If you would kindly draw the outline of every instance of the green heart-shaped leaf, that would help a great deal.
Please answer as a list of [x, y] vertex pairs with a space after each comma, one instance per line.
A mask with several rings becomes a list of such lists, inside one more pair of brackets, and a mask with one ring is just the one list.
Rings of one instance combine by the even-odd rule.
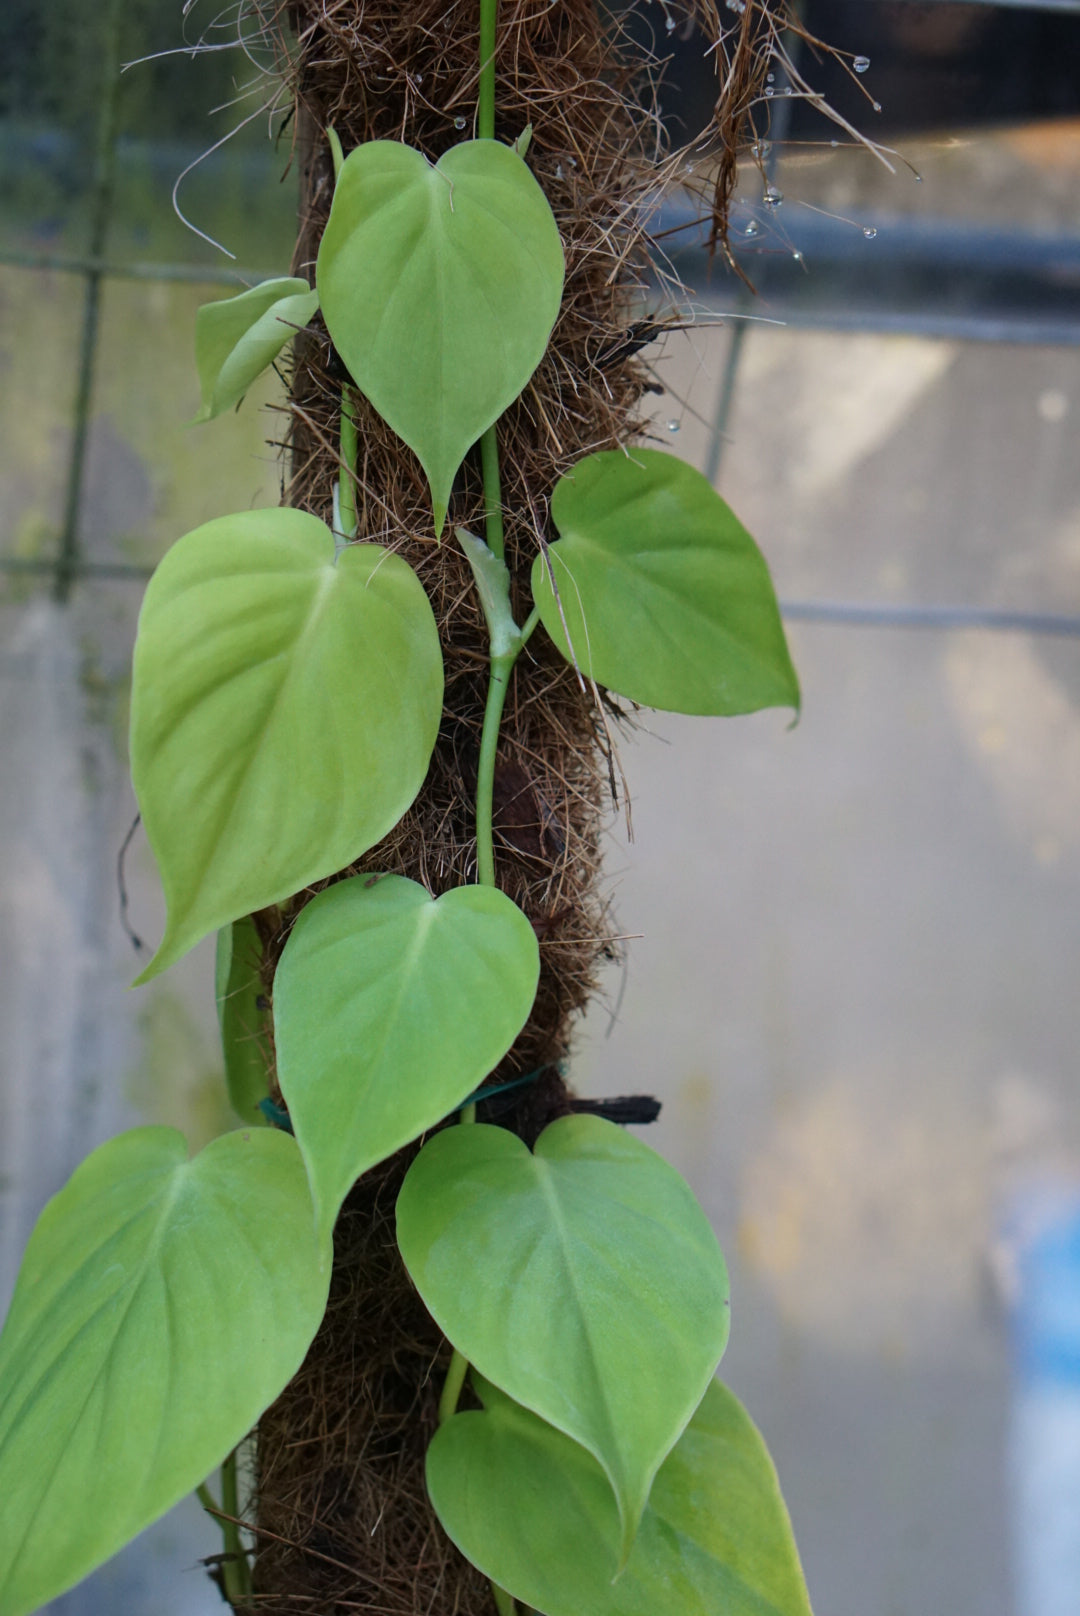
[[542, 621], [559, 650], [587, 676], [641, 705], [691, 714], [734, 715], [776, 705], [799, 707], [800, 696], [767, 566], [753, 539], [699, 471], [672, 456], [650, 449], [599, 452], [583, 459], [555, 486], [551, 513], [562, 537], [548, 549], [556, 587], [543, 555], [537, 556], [532, 573], [533, 596]]
[[619, 1519], [601, 1468], [582, 1448], [483, 1382], [477, 1383], [487, 1411], [457, 1414], [436, 1433], [426, 1460], [429, 1493], [442, 1525], [460, 1550], [492, 1580], [544, 1616], [810, 1616], [810, 1606], [792, 1532], [774, 1468], [762, 1438], [733, 1394], [714, 1380], [680, 1440], [658, 1471], [626, 1569], [614, 1581], [620, 1544]]
[[177, 542], [164, 558], [146, 590], [134, 655], [131, 744], [133, 779], [146, 831], [161, 872], [169, 912], [164, 940], [139, 982], [160, 972], [210, 931], [286, 897], [348, 865], [387, 833], [412, 803], [426, 774], [441, 715], [443, 672], [436, 623], [422, 586], [405, 561], [377, 545], [350, 545], [336, 558], [331, 530], [308, 513], [279, 508], [211, 520]]
[[398, 1247], [425, 1304], [449, 1339], [483, 1375], [593, 1453], [605, 1469], [618, 1499], [627, 1550], [656, 1470], [687, 1424], [721, 1358], [728, 1334], [728, 1289], [725, 1263], [709, 1223], [685, 1181], [658, 1154], [611, 1123], [586, 1115], [557, 1120], [540, 1135], [534, 1153], [505, 1129], [477, 1125], [447, 1130], [428, 1141], [404, 1180], [397, 1206]]
[[327, 328], [354, 381], [387, 423], [416, 452], [430, 483], [437, 532], [441, 532], [453, 480], [466, 452], [522, 391], [542, 357], [560, 305], [564, 268], [559, 232], [545, 196], [517, 152], [489, 139], [456, 144], [433, 167], [419, 151], [394, 141], [376, 141], [354, 148], [342, 167], [318, 257], [317, 282]]
[[321, 1320], [328, 1288], [330, 1251], [314, 1236], [310, 1194], [295, 1141], [273, 1130], [232, 1132], [215, 1140], [191, 1161], [183, 1135], [170, 1128], [148, 1126], [125, 1134], [96, 1149], [43, 1211], [29, 1242], [0, 1344], [0, 1613], [13, 1616], [36, 1610], [96, 1567], [197, 1485], [222, 1461], [296, 1372]]
[[268, 1097], [266, 1045], [268, 1014], [260, 1005], [262, 986], [258, 968], [263, 949], [252, 917], [246, 917], [218, 931], [216, 954], [215, 987], [229, 1101], [237, 1115], [247, 1124], [262, 1125], [265, 1120], [258, 1103]]
[[195, 422], [209, 421], [236, 404], [300, 328], [308, 323], [318, 306], [318, 293], [300, 278], [285, 277], [268, 280], [236, 296], [200, 306], [196, 316], [195, 350], [202, 400]]
[[499, 890], [478, 886], [458, 887], [435, 901], [421, 885], [399, 876], [354, 877], [325, 890], [300, 912], [275, 975], [274, 1008], [278, 1079], [309, 1172], [321, 1227], [330, 1228], [346, 1192], [361, 1173], [422, 1133], [463, 1102], [508, 1050], [531, 1012], [540, 970], [536, 936], [523, 912]]

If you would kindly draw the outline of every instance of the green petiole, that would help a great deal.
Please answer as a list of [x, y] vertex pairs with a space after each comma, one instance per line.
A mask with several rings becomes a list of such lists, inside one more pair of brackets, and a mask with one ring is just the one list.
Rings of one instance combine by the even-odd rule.
[[483, 723], [476, 792], [477, 871], [479, 884], [495, 886], [493, 839], [493, 807], [494, 773], [502, 714], [508, 689], [510, 675], [520, 646], [512, 652], [491, 660], [488, 692]]
[[440, 1425], [446, 1422], [455, 1412], [469, 1364], [463, 1355], [455, 1347], [451, 1360], [439, 1402], [438, 1419]]
[[480, 439], [485, 507], [485, 534], [488, 547], [500, 562], [504, 559], [504, 537], [502, 513], [501, 484], [497, 435], [497, 427], [493, 424]]
[[243, 1609], [249, 1604], [253, 1589], [249, 1561], [240, 1536], [236, 1449], [232, 1451], [221, 1466], [222, 1502], [219, 1506], [205, 1483], [196, 1487], [196, 1494], [207, 1513], [217, 1520], [222, 1532], [224, 1553], [222, 1564], [222, 1577], [225, 1596], [230, 1605], [237, 1609]]
[[479, 48], [480, 66], [478, 90], [478, 109], [477, 126], [479, 138], [493, 139], [495, 134], [495, 58], [498, 0], [480, 0], [480, 43]]
[[499, 1616], [517, 1616], [517, 1607], [514, 1600], [508, 1592], [493, 1582], [491, 1585], [495, 1603]]
[[355, 538], [357, 530], [356, 489], [355, 475], [358, 453], [358, 438], [356, 421], [350, 401], [348, 385], [342, 385], [339, 437], [339, 451], [340, 471], [339, 480], [335, 487], [334, 513], [335, 531], [340, 539], [350, 540]]
[[237, 1472], [237, 1453], [235, 1448], [221, 1465], [222, 1497], [222, 1527], [226, 1558], [223, 1563], [223, 1578], [226, 1597], [234, 1607], [242, 1607], [249, 1603], [252, 1590], [250, 1565], [240, 1535]]
[[[357, 529], [355, 470], [357, 464], [358, 442], [356, 422], [350, 403], [348, 385], [342, 385], [339, 442], [340, 475], [334, 493], [334, 531], [339, 539], [351, 540], [355, 537]], [[345, 160], [340, 138], [332, 125], [325, 132], [330, 147], [336, 185]]]

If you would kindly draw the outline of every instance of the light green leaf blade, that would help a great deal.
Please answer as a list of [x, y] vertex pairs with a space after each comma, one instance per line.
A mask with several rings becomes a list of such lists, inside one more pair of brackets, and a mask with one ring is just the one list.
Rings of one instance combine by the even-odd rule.
[[593, 1453], [603, 1466], [617, 1496], [627, 1550], [656, 1470], [685, 1427], [714, 1373], [727, 1341], [729, 1317], [727, 1273], [714, 1233], [685, 1181], [657, 1153], [613, 1124], [587, 1115], [557, 1120], [541, 1134], [533, 1154], [507, 1130], [478, 1125], [444, 1131], [426, 1144], [404, 1180], [397, 1206], [398, 1247], [423, 1300], [445, 1334], [482, 1375]]
[[195, 349], [202, 401], [194, 422], [210, 421], [238, 403], [258, 376], [270, 365], [291, 338], [308, 323], [318, 307], [318, 293], [300, 278], [284, 277], [267, 280], [237, 296], [202, 305], [196, 314]]
[[433, 167], [419, 151], [396, 142], [376, 141], [356, 147], [344, 162], [318, 256], [317, 283], [328, 331], [357, 385], [388, 424], [416, 452], [430, 483], [437, 532], [441, 532], [453, 479], [467, 451], [521, 393], [543, 355], [560, 306], [564, 268], [559, 232], [545, 196], [516, 151], [489, 139], [457, 144]]
[[452, 1541], [486, 1575], [544, 1616], [812, 1616], [789, 1519], [771, 1459], [760, 1435], [732, 1392], [713, 1380], [683, 1436], [659, 1470], [625, 1569], [614, 1581], [620, 1544], [619, 1519], [601, 1468], [583, 1449], [482, 1381], [478, 1385], [487, 1410], [456, 1415], [436, 1433], [427, 1456], [427, 1481], [434, 1508]]
[[225, 1066], [226, 1086], [232, 1108], [245, 1123], [258, 1126], [266, 1123], [258, 1103], [268, 1097], [266, 1045], [268, 1013], [258, 1005], [263, 986], [258, 972], [262, 949], [257, 930], [250, 915], [218, 931], [215, 976], [215, 993]]
[[327, 1294], [331, 1252], [314, 1236], [310, 1194], [296, 1142], [276, 1130], [240, 1131], [220, 1136], [189, 1162], [185, 1139], [173, 1128], [149, 1127], [126, 1133], [95, 1150], [44, 1210], [28, 1245], [0, 1345], [0, 1616], [25, 1616], [81, 1579], [202, 1481], [227, 1455], [296, 1372], [320, 1322]]
[[311, 1180], [321, 1228], [329, 1229], [349, 1188], [361, 1173], [422, 1133], [462, 1103], [509, 1049], [531, 1011], [539, 975], [539, 951], [534, 931], [522, 911], [499, 890], [477, 886], [458, 887], [434, 901], [421, 885], [399, 876], [353, 877], [322, 892], [300, 913], [276, 970], [274, 1002], [278, 1079]]
[[423, 588], [405, 561], [377, 545], [349, 545], [334, 562], [334, 539], [326, 525], [305, 512], [278, 509], [243, 513], [206, 523], [174, 544], [149, 583], [140, 618], [134, 657], [131, 742], [133, 780], [147, 834], [161, 873], [168, 909], [165, 938], [139, 982], [158, 974], [210, 931], [285, 898], [348, 865], [388, 832], [411, 804], [425, 778], [441, 715], [443, 673], [436, 624]]
[[629, 454], [612, 450], [587, 456], [557, 483], [552, 499], [552, 516], [562, 537], [549, 548], [555, 588], [544, 555], [537, 556], [532, 573], [533, 596], [543, 624], [561, 652], [587, 676], [641, 705], [691, 714], [734, 715], [773, 706], [799, 706], [800, 696], [767, 566], [753, 539], [699, 471], [662, 451], [635, 449]]

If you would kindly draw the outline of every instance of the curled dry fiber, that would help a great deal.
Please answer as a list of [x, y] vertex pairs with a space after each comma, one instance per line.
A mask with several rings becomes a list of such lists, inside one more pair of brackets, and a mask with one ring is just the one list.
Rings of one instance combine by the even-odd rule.
[[[411, 1151], [364, 1177], [341, 1214], [328, 1316], [301, 1371], [259, 1425], [255, 1498], [257, 1611], [303, 1616], [348, 1612], [491, 1615], [491, 1589], [446, 1541], [427, 1503], [422, 1467], [448, 1352], [401, 1268], [394, 1239], [394, 1200]], [[583, 455], [624, 445], [638, 433], [647, 372], [624, 338], [648, 285], [648, 252], [638, 203], [680, 160], [664, 153], [650, 103], [656, 64], [631, 48], [592, 0], [502, 0], [497, 47], [497, 136], [509, 141], [533, 125], [529, 163], [553, 206], [568, 257], [565, 299], [548, 355], [499, 428], [507, 550], [520, 622], [528, 610], [527, 578], [542, 535], [548, 537], [548, 503], [555, 481]], [[517, 664], [506, 709], [496, 780], [496, 857], [499, 882], [533, 921], [541, 945], [541, 984], [531, 1020], [493, 1081], [543, 1069], [538, 1080], [479, 1109], [530, 1139], [572, 1104], [557, 1069], [612, 929], [597, 884], [599, 831], [614, 779], [607, 720], [618, 710], [578, 681], [539, 629]], [[311, 275], [333, 188], [325, 128], [335, 126], [346, 150], [373, 138], [404, 139], [434, 159], [472, 129], [477, 86], [478, 0], [304, 0], [289, 9], [304, 203], [294, 272]], [[358, 536], [399, 550], [420, 575], [439, 620], [447, 670], [444, 720], [426, 786], [411, 812], [359, 867], [402, 872], [437, 893], [475, 878], [474, 781], [486, 686], [485, 636], [469, 571], [451, 536], [456, 523], [484, 532], [478, 465], [464, 467], [441, 547], [434, 540], [426, 482], [412, 455], [359, 400]], [[299, 342], [289, 404], [287, 502], [329, 517], [343, 373], [324, 332]], [[751, 0], [718, 57], [727, 85], [717, 117], [721, 168], [733, 162], [740, 118], [759, 88], [775, 23], [765, 7]], [[291, 915], [260, 915], [270, 977]], [[702, 2], [699, 19], [717, 37], [717, 13]]]

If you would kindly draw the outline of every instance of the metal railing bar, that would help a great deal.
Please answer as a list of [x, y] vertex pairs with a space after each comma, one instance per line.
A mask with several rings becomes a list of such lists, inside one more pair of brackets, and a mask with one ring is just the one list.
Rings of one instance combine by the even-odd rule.
[[[79, 353], [72, 441], [60, 544], [57, 557], [53, 593], [56, 602], [67, 602], [74, 579], [78, 550], [80, 509], [99, 326], [102, 276], [98, 269], [86, 272], [84, 311]], [[113, 196], [120, 87], [121, 40], [124, 0], [110, 0], [104, 26], [104, 55], [88, 257], [100, 260], [106, 243]]]
[[[908, 628], [946, 631], [968, 629], [1065, 637], [1080, 637], [1080, 616], [1005, 608], [986, 608], [971, 605], [876, 603], [798, 599], [782, 599], [779, 603], [782, 616], [789, 621], [847, 627]], [[75, 560], [74, 571], [78, 578], [106, 581], [147, 581], [155, 569], [148, 564]], [[51, 576], [55, 564], [41, 559], [0, 557], [0, 574]]]
[[[831, 306], [811, 310], [787, 305], [781, 300], [761, 304], [760, 312], [769, 316], [774, 328], [915, 336], [949, 340], [1025, 346], [1072, 347], [1080, 344], [1080, 312], [1076, 320], [1055, 320], [1033, 317], [943, 313], [935, 315], [922, 310], [883, 312], [879, 310]], [[730, 304], [718, 301], [707, 302], [708, 313], [720, 316], [741, 314], [741, 305], [734, 299]]]
[[54, 252], [0, 248], [0, 266], [53, 271], [103, 278], [218, 284], [246, 288], [273, 277], [273, 272], [267, 271], [180, 264], [160, 264], [144, 261], [126, 262], [91, 256], [68, 255]]
[[[70, 569], [73, 578], [127, 579], [146, 581], [154, 571], [154, 566], [131, 563], [98, 562], [80, 559], [77, 555], [71, 562]], [[56, 562], [35, 558], [0, 558], [0, 574], [38, 576], [48, 575], [56, 576]]]
[[[1005, 271], [1065, 276], [1080, 271], [1080, 234], [1074, 230], [1019, 229], [984, 220], [954, 220], [938, 214], [854, 211], [842, 217], [829, 215], [791, 195], [783, 205], [783, 232], [767, 210], [743, 193], [732, 207], [732, 243], [749, 273], [773, 260], [790, 260], [792, 248], [799, 248], [807, 266], [855, 262], [860, 268], [897, 264], [972, 269], [983, 273]], [[708, 220], [702, 218], [700, 208], [688, 195], [667, 194], [651, 215], [653, 236], [665, 240], [671, 257], [681, 260], [698, 256], [704, 260], [708, 236]], [[786, 153], [774, 146], [770, 155], [777, 173]], [[751, 221], [758, 227], [751, 240], [741, 239]]]
[[847, 627], [877, 627], [940, 630], [974, 629], [1053, 636], [1080, 637], [1080, 616], [999, 608], [986, 608], [967, 605], [858, 603], [838, 601], [780, 600], [780, 611], [787, 620]]

